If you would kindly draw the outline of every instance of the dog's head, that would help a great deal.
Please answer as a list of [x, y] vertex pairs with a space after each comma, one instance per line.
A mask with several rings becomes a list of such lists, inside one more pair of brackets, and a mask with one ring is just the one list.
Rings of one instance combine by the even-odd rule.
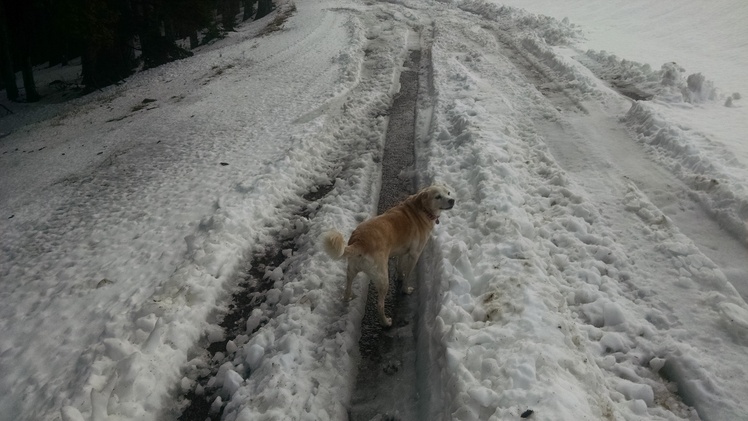
[[441, 210], [445, 210], [452, 209], [455, 203], [455, 200], [450, 189], [443, 185], [432, 185], [432, 186], [425, 188], [418, 193], [417, 196], [424, 209], [437, 217], [439, 216]]

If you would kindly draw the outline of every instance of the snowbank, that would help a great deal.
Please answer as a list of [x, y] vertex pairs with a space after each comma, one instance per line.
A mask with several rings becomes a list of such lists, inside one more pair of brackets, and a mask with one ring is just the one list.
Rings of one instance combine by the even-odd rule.
[[[538, 92], [521, 80], [501, 78], [513, 65], [481, 48], [479, 36], [455, 25], [452, 32], [437, 32], [433, 50], [435, 85], [438, 99], [433, 137], [422, 144], [420, 153], [427, 158], [427, 177], [448, 183], [455, 189], [459, 203], [437, 229], [432, 261], [426, 271], [442, 292], [428, 294], [439, 299], [432, 335], [440, 373], [435, 402], [444, 402], [440, 419], [508, 419], [531, 408], [538, 419], [694, 419], [698, 417], [686, 404], [695, 407], [704, 419], [731, 419], [742, 414], [740, 394], [719, 384], [720, 358], [704, 358], [702, 354], [712, 352], [710, 341], [688, 341], [659, 299], [658, 273], [635, 264], [642, 251], [635, 245], [623, 243], [585, 194], [564, 175], [533, 128], [533, 120], [553, 115]], [[658, 253], [681, 272], [681, 287], [692, 291], [686, 296], [708, 307], [694, 316], [722, 324], [722, 335], [731, 342], [742, 329], [742, 317], [725, 317], [729, 308], [740, 308], [741, 315], [747, 307], [724, 275], [631, 184], [625, 210], [631, 229], [656, 240], [660, 245], [644, 253]], [[710, 298], [699, 297], [707, 291]]]

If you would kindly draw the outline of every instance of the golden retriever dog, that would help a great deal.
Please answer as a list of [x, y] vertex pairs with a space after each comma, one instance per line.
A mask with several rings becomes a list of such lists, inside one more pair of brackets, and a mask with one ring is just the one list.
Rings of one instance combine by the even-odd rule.
[[441, 211], [451, 209], [455, 202], [449, 189], [442, 185], [432, 185], [409, 197], [380, 215], [362, 222], [352, 233], [346, 247], [344, 237], [340, 232], [333, 230], [326, 233], [323, 238], [324, 249], [330, 257], [337, 259], [346, 258], [348, 263], [344, 301], [350, 301], [352, 283], [358, 272], [364, 272], [374, 284], [376, 288], [378, 301], [377, 306], [382, 326], [391, 326], [392, 318], [386, 317], [384, 305], [389, 286], [388, 261], [390, 257], [399, 257], [397, 275], [403, 278], [403, 293], [410, 294], [413, 290], [408, 281], [409, 276], [414, 268], [434, 226], [439, 220]]

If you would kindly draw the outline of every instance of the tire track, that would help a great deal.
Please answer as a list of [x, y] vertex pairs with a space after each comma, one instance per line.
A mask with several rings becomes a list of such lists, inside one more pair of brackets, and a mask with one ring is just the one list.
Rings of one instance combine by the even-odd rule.
[[[376, 290], [369, 284], [366, 308], [361, 326], [362, 332], [359, 345], [361, 359], [358, 376], [349, 411], [349, 420], [420, 420], [419, 409], [421, 405], [418, 388], [417, 358], [418, 294], [407, 296], [400, 293], [400, 280], [395, 280], [395, 262], [390, 261], [390, 286], [385, 308], [387, 314], [393, 317], [393, 327], [383, 329], [376, 314]], [[419, 65], [421, 61], [421, 50], [415, 50], [410, 52], [404, 64], [405, 69], [400, 76], [401, 89], [391, 108], [382, 163], [382, 183], [377, 212], [382, 213], [415, 191], [415, 181], [412, 175], [415, 164], [414, 142], [415, 134], [416, 104], [419, 88]]]
[[210, 343], [205, 349], [201, 360], [211, 362], [206, 366], [198, 368], [197, 387], [191, 389], [182, 399], [189, 401], [178, 420], [183, 421], [204, 421], [210, 419], [221, 419], [225, 405], [220, 398], [221, 387], [217, 387], [210, 381], [218, 375], [222, 363], [233, 358], [232, 354], [253, 334], [275, 316], [276, 302], [270, 298], [268, 292], [282, 279], [276, 279], [273, 273], [279, 268], [284, 272], [292, 272], [299, 261], [298, 250], [298, 239], [308, 232], [312, 211], [310, 205], [325, 197], [335, 188], [334, 184], [317, 186], [301, 197], [298, 203], [289, 204], [288, 226], [279, 229], [271, 235], [279, 240], [259, 246], [252, 254], [246, 270], [231, 297], [227, 312], [219, 325], [224, 333], [223, 338]]
[[[272, 238], [277, 240], [258, 244], [248, 255], [245, 272], [238, 275], [238, 284], [231, 297], [226, 300], [230, 303], [218, 326], [222, 334], [206, 339], [196, 349], [190, 362], [185, 369], [185, 377], [195, 384], [180, 399], [184, 408], [179, 419], [200, 421], [222, 419], [225, 410], [229, 416], [231, 399], [221, 382], [221, 367], [234, 360], [241, 350], [261, 328], [282, 315], [283, 311], [277, 307], [278, 285], [294, 281], [309, 257], [304, 251], [309, 247], [309, 232], [314, 229], [316, 211], [320, 208], [319, 202], [336, 189], [347, 189], [347, 179], [361, 179], [364, 169], [360, 162], [361, 156], [371, 156], [373, 163], [381, 161], [383, 125], [379, 117], [387, 112], [386, 95], [380, 87], [390, 85], [394, 63], [383, 63], [374, 57], [362, 61], [359, 72], [367, 77], [357, 78], [356, 84], [330, 106], [325, 104], [320, 113], [315, 113], [312, 118], [329, 113], [330, 117], [326, 125], [333, 133], [332, 140], [341, 146], [330, 153], [320, 165], [320, 180], [329, 180], [329, 184], [311, 186], [309, 192], [299, 197], [287, 199], [281, 206], [286, 217], [275, 217], [284, 222], [282, 226], [272, 228], [263, 238]], [[239, 375], [248, 380], [254, 377], [247, 367]], [[359, 121], [354, 126], [350, 121]]]
[[[664, 166], [652, 159], [618, 117], [626, 113], [629, 101], [623, 101], [618, 105], [596, 103], [594, 97], [581, 104], [573, 92], [548, 90], [558, 77], [515, 47], [510, 40], [497, 31], [495, 35], [501, 48], [499, 52], [513, 63], [518, 71], [526, 77], [559, 113], [557, 118], [536, 120], [538, 132], [545, 139], [551, 153], [565, 171], [596, 198], [614, 192], [619, 197], [626, 196], [628, 181], [633, 182], [702, 252], [719, 266], [744, 299], [748, 297], [748, 284], [741, 275], [748, 270], [744, 243], [735, 234], [721, 225], [719, 219], [705, 208], [694, 189]], [[615, 90], [622, 96], [632, 98], [632, 94], [614, 86]], [[603, 176], [593, 176], [589, 174], [603, 174]]]

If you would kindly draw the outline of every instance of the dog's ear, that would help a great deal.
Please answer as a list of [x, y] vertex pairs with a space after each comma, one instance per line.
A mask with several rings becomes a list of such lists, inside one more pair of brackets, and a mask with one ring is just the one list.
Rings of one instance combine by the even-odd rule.
[[431, 204], [431, 198], [433, 194], [432, 190], [429, 188], [425, 188], [420, 191], [413, 197], [413, 201], [415, 205], [422, 209], [430, 210]]

